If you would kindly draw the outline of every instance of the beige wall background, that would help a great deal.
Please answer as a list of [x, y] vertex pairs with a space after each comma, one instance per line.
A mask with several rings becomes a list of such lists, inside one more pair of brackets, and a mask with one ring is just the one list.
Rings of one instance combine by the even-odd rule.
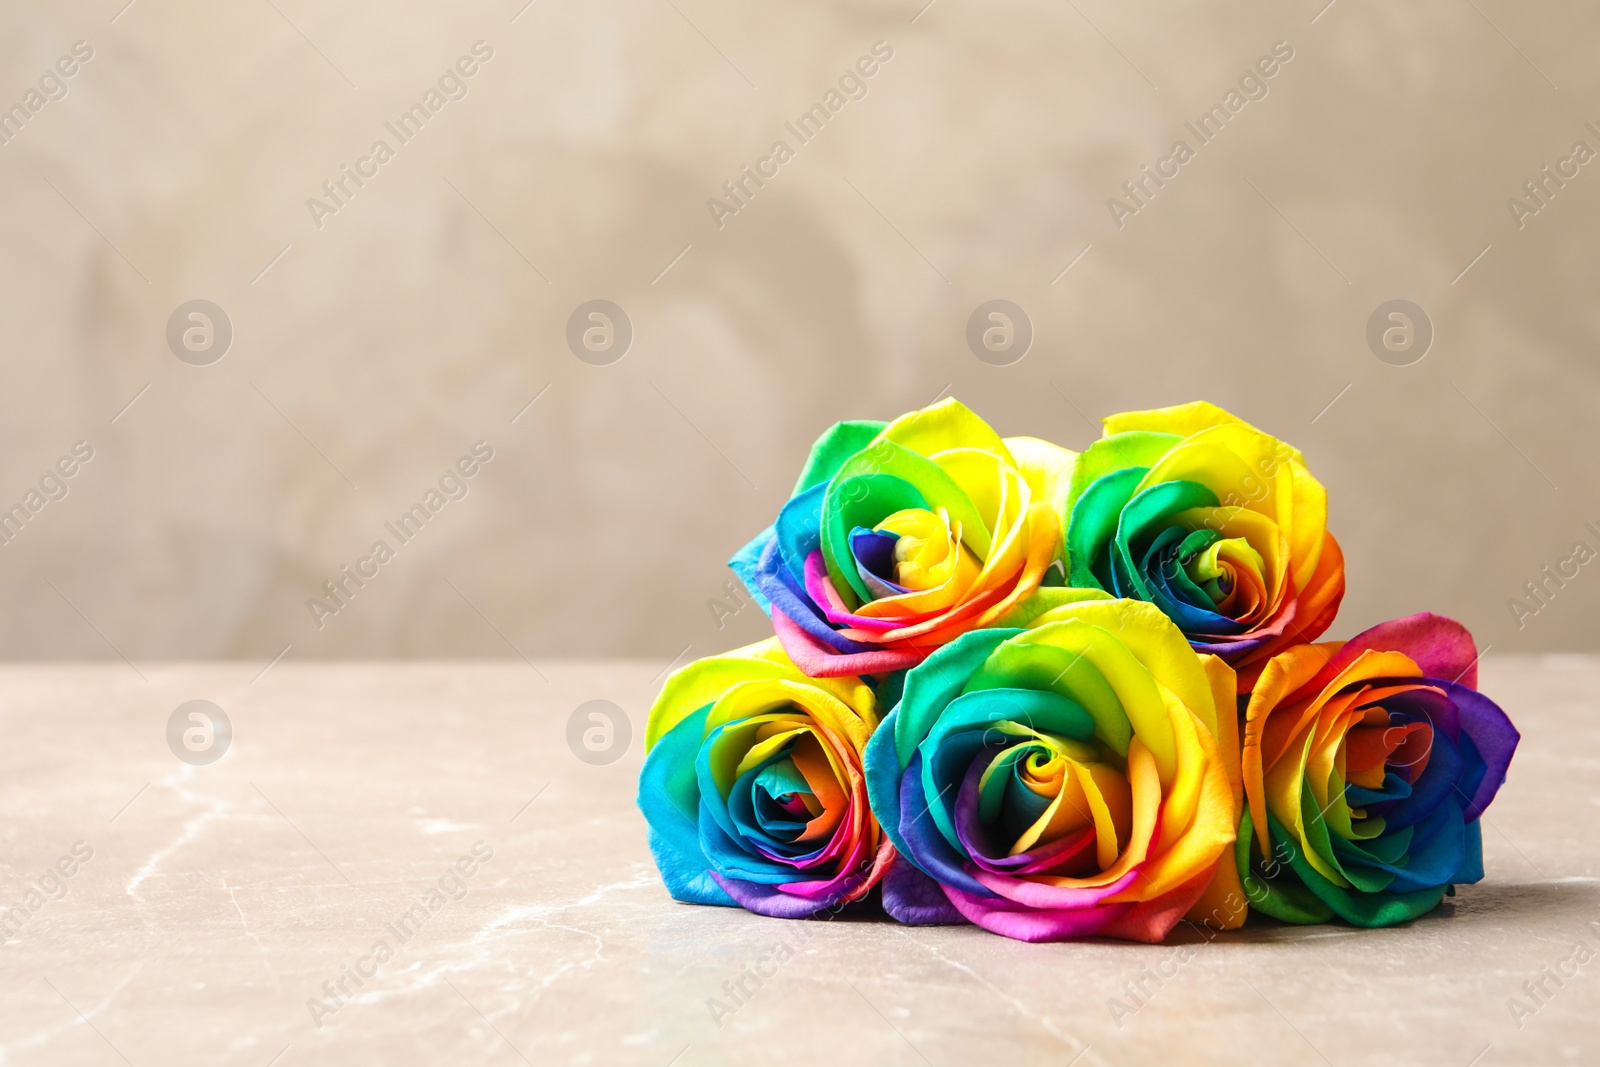
[[[953, 393], [1002, 430], [1084, 447], [1108, 412], [1207, 397], [1300, 446], [1327, 487], [1351, 582], [1336, 635], [1424, 607], [1460, 616], [1497, 652], [1596, 649], [1600, 564], [1587, 565], [1520, 627], [1506, 602], [1583, 542], [1600, 549], [1600, 485], [1593, 434], [1600, 409], [1600, 164], [1584, 165], [1518, 226], [1506, 202], [1582, 142], [1600, 151], [1600, 11], [1582, 2], [1230, 3], [621, 0], [472, 0], [447, 4], [78, 0], [0, 8], [0, 106], [18, 102], [81, 40], [94, 54], [0, 149], [0, 506], [17, 503], [81, 440], [94, 455], [0, 552], [0, 655], [61, 658], [292, 657], [700, 655], [765, 635], [754, 606], [716, 622], [731, 552], [775, 515], [814, 436], [837, 418], [886, 417]], [[320, 629], [305, 602], [359, 557], [478, 440], [494, 459]], [[963, 337], [974, 307], [997, 297], [1021, 306], [1036, 334], [1027, 356], [1005, 367], [979, 361]], [[1369, 315], [1396, 297], [1420, 304], [1436, 332], [1427, 356], [1407, 367], [1380, 362], [1365, 340]], [[599, 297], [623, 307], [635, 334], [621, 361], [582, 363], [564, 340], [573, 309]], [[194, 367], [168, 350], [167, 319], [194, 298], [221, 306], [234, 333], [222, 360]], [[1294, 54], [1208, 145], [1185, 130], [1281, 40]], [[808, 144], [785, 130], [881, 40], [894, 54]], [[480, 40], [493, 54], [405, 145], [385, 129]], [[1195, 157], [1119, 229], [1106, 202], [1182, 138]], [[795, 156], [719, 228], [706, 202], [782, 138]], [[306, 202], [382, 137], [395, 155], [318, 226]]]

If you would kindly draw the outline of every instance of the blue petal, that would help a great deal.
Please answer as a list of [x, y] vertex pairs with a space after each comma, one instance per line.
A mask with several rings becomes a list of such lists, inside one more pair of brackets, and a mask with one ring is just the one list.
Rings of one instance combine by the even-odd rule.
[[710, 705], [706, 706], [681, 721], [652, 748], [641, 771], [638, 804], [649, 826], [648, 838], [650, 850], [666, 887], [675, 900], [698, 904], [736, 906], [736, 902], [709, 876], [707, 861], [699, 846], [696, 824], [699, 798], [694, 763]]

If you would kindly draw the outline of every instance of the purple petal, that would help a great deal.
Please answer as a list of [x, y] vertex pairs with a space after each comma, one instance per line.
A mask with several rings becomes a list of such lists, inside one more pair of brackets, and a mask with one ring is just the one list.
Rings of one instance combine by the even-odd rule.
[[904, 857], [897, 856], [882, 882], [882, 900], [885, 911], [899, 922], [909, 925], [963, 924], [967, 921], [952, 904], [938, 883], [918, 869]]
[[1479, 817], [1491, 802], [1504, 781], [1508, 767], [1521, 736], [1504, 711], [1491, 700], [1475, 690], [1455, 683], [1432, 681], [1447, 692], [1460, 712], [1460, 727], [1470, 738], [1488, 768], [1463, 813], [1468, 822]]

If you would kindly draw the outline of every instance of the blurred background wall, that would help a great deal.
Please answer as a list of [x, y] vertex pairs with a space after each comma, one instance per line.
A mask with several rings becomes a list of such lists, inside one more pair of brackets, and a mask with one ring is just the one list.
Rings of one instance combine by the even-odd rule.
[[[1336, 635], [1424, 607], [1459, 616], [1498, 652], [1600, 648], [1600, 563], [1584, 565], [1538, 605], [1524, 587], [1600, 539], [1595, 427], [1600, 410], [1600, 166], [1574, 156], [1576, 141], [1600, 152], [1600, 13], [1590, 4], [1469, 0], [1176, 3], [924, 1], [468, 0], [451, 4], [77, 0], [0, 7], [0, 107], [15, 104], [0, 149], [0, 508], [43, 502], [0, 548], [0, 656], [13, 657], [304, 657], [700, 655], [765, 635], [765, 620], [725, 592], [727, 555], [775, 515], [813, 437], [837, 418], [884, 418], [953, 394], [1002, 430], [1086, 446], [1105, 413], [1206, 397], [1298, 445], [1328, 488], [1351, 584]], [[967, 319], [991, 298], [1019, 306], [1034, 336], [1022, 359], [994, 366], [968, 348]], [[621, 359], [567, 344], [573, 311], [597, 298], [621, 307], [633, 334]], [[1396, 298], [1419, 306], [1434, 334], [1423, 356], [1369, 346], [1368, 319]], [[387, 530], [480, 441], [492, 454], [416, 535], [404, 543]], [[306, 603], [384, 539], [395, 553], [335, 614], [314, 617]], [[749, 166], [770, 175], [734, 199], [723, 189]], [[174, 312], [197, 299], [221, 309], [210, 325]]]

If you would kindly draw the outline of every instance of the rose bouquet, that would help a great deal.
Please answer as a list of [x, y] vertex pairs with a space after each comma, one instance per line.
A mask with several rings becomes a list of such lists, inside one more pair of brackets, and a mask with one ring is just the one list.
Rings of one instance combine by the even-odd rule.
[[1418, 918], [1459, 885], [1482, 879], [1480, 818], [1503, 782], [1519, 738], [1506, 713], [1476, 689], [1477, 647], [1460, 623], [1427, 613], [1379, 625], [1346, 642], [1324, 641], [1345, 591], [1344, 556], [1328, 527], [1327, 493], [1298, 450], [1206, 402], [1109, 416], [1103, 437], [1078, 454], [1035, 437], [1003, 437], [959, 402], [946, 400], [887, 422], [839, 422], [815, 442], [787, 503], [729, 563], [772, 622], [774, 639], [687, 665], [669, 678], [650, 713], [639, 796], [657, 866], [674, 898], [788, 918], [876, 909], [903, 923], [968, 923], [1026, 942], [1093, 936], [1160, 942], [1180, 920], [1230, 931], [1255, 912], [1283, 922], [1383, 926]]

